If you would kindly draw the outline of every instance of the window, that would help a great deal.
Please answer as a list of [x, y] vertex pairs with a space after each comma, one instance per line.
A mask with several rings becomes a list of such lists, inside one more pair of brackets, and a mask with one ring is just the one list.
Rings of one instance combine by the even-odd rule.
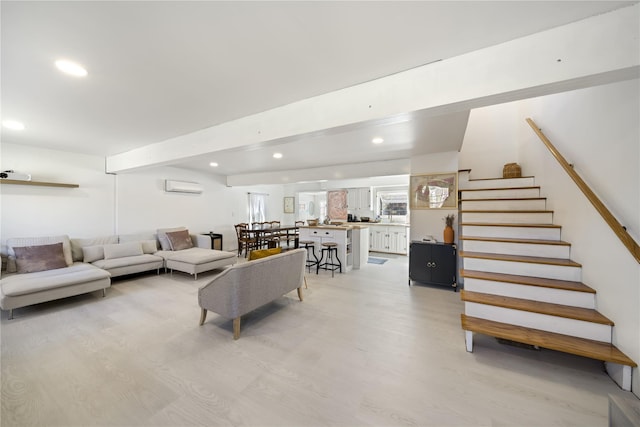
[[401, 190], [381, 191], [377, 191], [377, 214], [382, 217], [386, 217], [391, 221], [397, 221], [404, 222], [408, 213], [408, 193], [406, 189]]
[[256, 222], [266, 222], [266, 199], [268, 195], [263, 193], [248, 193], [249, 221], [250, 224]]

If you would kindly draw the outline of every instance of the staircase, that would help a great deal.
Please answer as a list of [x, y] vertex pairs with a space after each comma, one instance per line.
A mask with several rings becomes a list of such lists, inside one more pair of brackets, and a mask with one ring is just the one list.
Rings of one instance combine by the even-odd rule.
[[462, 327], [465, 331], [467, 351], [473, 351], [473, 332], [591, 358], [603, 361], [610, 376], [625, 390], [630, 391], [632, 367], [638, 366], [611, 343], [613, 322], [595, 310], [596, 304], [596, 291], [581, 282], [581, 265], [570, 259], [571, 244], [561, 240], [561, 226], [553, 224], [553, 212], [546, 210], [546, 199], [540, 196], [540, 188], [535, 185], [533, 177], [472, 180], [468, 178], [469, 171], [460, 171], [460, 242], [462, 249], [459, 254], [465, 264], [459, 275], [465, 279], [461, 298], [465, 304], [465, 312], [462, 316]]

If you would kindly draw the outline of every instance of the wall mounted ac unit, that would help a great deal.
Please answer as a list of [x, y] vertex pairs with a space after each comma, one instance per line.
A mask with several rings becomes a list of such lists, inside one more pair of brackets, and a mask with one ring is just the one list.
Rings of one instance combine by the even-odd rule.
[[194, 182], [190, 182], [170, 180], [165, 180], [165, 192], [173, 192], [192, 193], [199, 194], [203, 192], [202, 186], [198, 183]]

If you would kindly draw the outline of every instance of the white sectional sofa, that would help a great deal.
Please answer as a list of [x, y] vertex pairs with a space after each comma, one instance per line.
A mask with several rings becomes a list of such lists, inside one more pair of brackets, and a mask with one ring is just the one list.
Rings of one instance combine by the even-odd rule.
[[184, 227], [157, 229], [157, 236], [161, 249], [156, 255], [163, 257], [166, 269], [184, 272], [193, 275], [197, 280], [197, 274], [203, 272], [235, 264], [237, 260], [237, 256], [233, 253], [210, 249], [210, 237], [198, 234], [189, 234], [188, 230]]
[[158, 273], [164, 265], [164, 258], [155, 255], [158, 250], [157, 240], [154, 235], [113, 235], [87, 239], [71, 239], [72, 256], [74, 261], [82, 261], [108, 271], [114, 277], [154, 270]]
[[[9, 311], [9, 318], [13, 319], [13, 309], [48, 301], [100, 290], [105, 294], [105, 289], [110, 287], [111, 274], [107, 271], [87, 263], [74, 261], [72, 256], [70, 239], [67, 235], [30, 238], [16, 238], [7, 240], [8, 254], [7, 271], [15, 274], [4, 275], [0, 281], [0, 309]], [[41, 247], [53, 247], [58, 244], [62, 245], [62, 260], [47, 262], [27, 261], [18, 267], [15, 252], [16, 248]], [[20, 267], [26, 272], [21, 272]]]
[[[116, 235], [85, 239], [70, 239], [67, 235], [29, 238], [12, 238], [7, 240], [7, 270], [0, 280], [0, 309], [10, 311], [9, 318], [13, 318], [13, 309], [102, 289], [104, 297], [106, 288], [110, 287], [112, 277], [154, 270], [158, 273], [162, 267], [186, 272], [197, 277], [198, 273], [234, 264], [237, 260], [235, 253], [210, 249], [209, 236], [191, 235], [183, 226], [176, 229], [160, 230], [158, 234], [136, 235]], [[177, 237], [182, 237], [187, 248], [173, 247], [165, 234], [178, 230]], [[164, 247], [158, 251], [159, 244]]]

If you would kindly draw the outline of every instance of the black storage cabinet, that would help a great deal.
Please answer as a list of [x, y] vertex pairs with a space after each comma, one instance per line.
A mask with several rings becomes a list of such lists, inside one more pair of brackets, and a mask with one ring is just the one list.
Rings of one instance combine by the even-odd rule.
[[447, 286], [452, 287], [455, 292], [457, 289], [457, 263], [456, 246], [452, 244], [414, 241], [410, 243], [409, 260], [409, 286], [412, 281], [428, 284]]

